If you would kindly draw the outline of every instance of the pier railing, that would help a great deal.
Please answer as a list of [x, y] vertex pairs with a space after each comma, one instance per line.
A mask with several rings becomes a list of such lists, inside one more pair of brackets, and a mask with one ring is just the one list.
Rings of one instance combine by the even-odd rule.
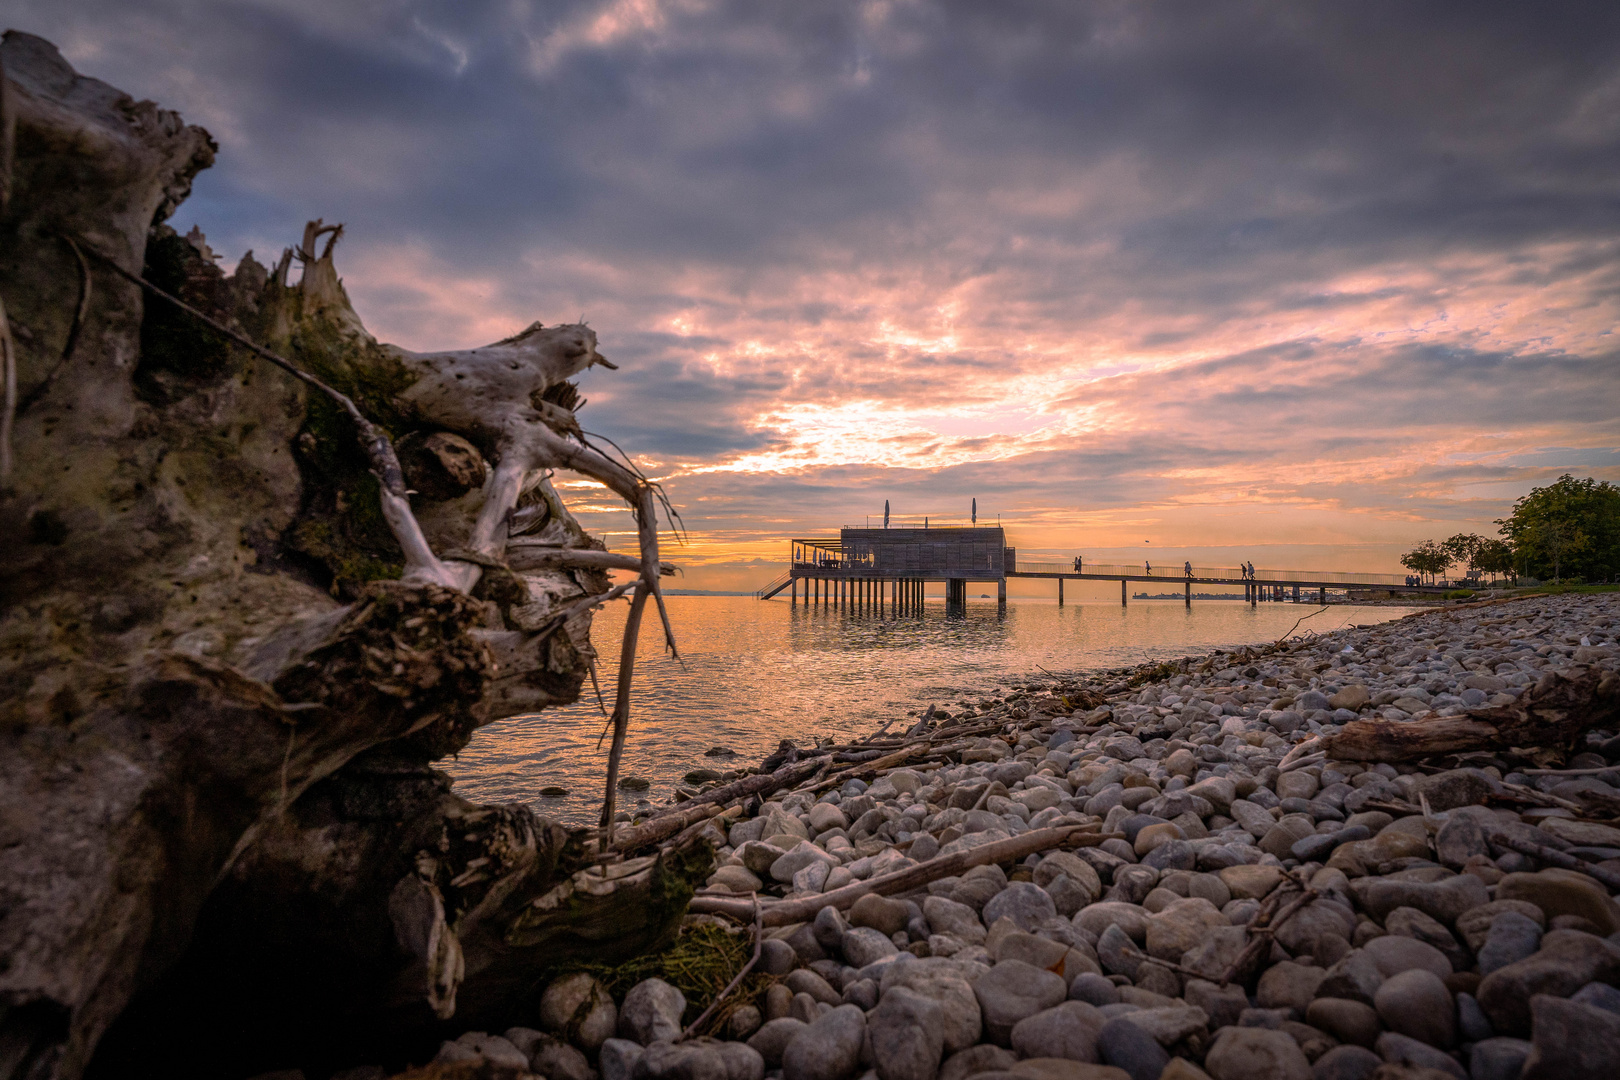
[[[1036, 562], [1019, 559], [1016, 564], [1016, 573], [1051, 574], [1076, 574], [1112, 578], [1122, 577], [1163, 579], [1168, 582], [1187, 580], [1188, 576], [1183, 563], [1108, 564], [1083, 561], [1078, 569], [1073, 562]], [[1270, 570], [1257, 568], [1252, 579], [1261, 582], [1299, 582], [1329, 580], [1349, 585], [1387, 586], [1402, 587], [1407, 584], [1406, 577], [1394, 574], [1358, 573], [1318, 570]], [[1240, 567], [1211, 567], [1194, 565], [1191, 576], [1194, 580], [1207, 579], [1241, 581], [1245, 574]]]

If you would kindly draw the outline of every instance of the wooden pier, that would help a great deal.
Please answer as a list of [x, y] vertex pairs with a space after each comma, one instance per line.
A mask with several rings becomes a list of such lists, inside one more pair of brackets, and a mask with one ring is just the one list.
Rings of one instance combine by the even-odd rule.
[[1411, 584], [1401, 575], [1323, 571], [1255, 570], [1251, 575], [1242, 568], [1141, 564], [1092, 564], [1078, 558], [1069, 563], [1018, 560], [1016, 549], [1006, 546], [1003, 528], [946, 526], [931, 528], [844, 528], [838, 538], [792, 539], [789, 569], [755, 593], [764, 600], [790, 589], [791, 603], [856, 608], [900, 615], [921, 612], [927, 583], [944, 582], [947, 612], [964, 609], [970, 583], [996, 584], [998, 603], [1005, 605], [1007, 578], [1055, 579], [1059, 604], [1063, 603], [1065, 581], [1120, 581], [1121, 605], [1129, 604], [1129, 582], [1144, 582], [1181, 588], [1187, 607], [1192, 605], [1194, 585], [1211, 585], [1240, 590], [1244, 602], [1306, 602], [1314, 590], [1317, 602], [1325, 602], [1327, 590], [1380, 590], [1419, 594], [1437, 594], [1455, 586]]

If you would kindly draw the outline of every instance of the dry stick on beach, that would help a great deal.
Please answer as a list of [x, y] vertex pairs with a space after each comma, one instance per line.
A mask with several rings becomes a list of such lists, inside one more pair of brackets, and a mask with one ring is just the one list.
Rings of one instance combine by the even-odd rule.
[[637, 824], [616, 833], [611, 849], [624, 853], [662, 841], [692, 826], [724, 813], [724, 804], [766, 795], [780, 788], [794, 785], [814, 776], [824, 765], [821, 758], [785, 766], [773, 773], [751, 776], [716, 789], [697, 799], [669, 808]]
[[1583, 873], [1601, 882], [1612, 890], [1620, 890], [1620, 874], [1606, 868], [1588, 859], [1561, 851], [1551, 847], [1498, 832], [1492, 832], [1487, 841], [1494, 846], [1528, 855], [1549, 865]]
[[[781, 901], [764, 908], [764, 926], [781, 926], [809, 920], [826, 905], [845, 910], [866, 894], [887, 895], [909, 891], [977, 866], [1013, 860], [1068, 844], [1075, 847], [1096, 845], [1108, 839], [1123, 838], [1123, 834], [1086, 832], [1097, 825], [1073, 825], [1043, 829], [946, 855], [887, 874], [851, 884], [827, 893]], [[745, 901], [720, 897], [695, 897], [688, 906], [692, 913], [724, 914], [739, 919], [746, 918], [752, 907]]]
[[1277, 885], [1267, 897], [1260, 910], [1246, 927], [1251, 936], [1244, 948], [1221, 976], [1219, 983], [1223, 987], [1244, 975], [1261, 957], [1262, 952], [1269, 949], [1272, 937], [1288, 919], [1320, 896], [1315, 889], [1305, 887], [1303, 893], [1273, 916], [1284, 894], [1292, 887], [1301, 888], [1301, 883], [1290, 875]]

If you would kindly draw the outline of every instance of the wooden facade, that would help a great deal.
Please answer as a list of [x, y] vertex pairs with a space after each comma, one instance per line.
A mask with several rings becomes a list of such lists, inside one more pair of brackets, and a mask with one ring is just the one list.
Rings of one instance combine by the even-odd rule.
[[944, 579], [998, 580], [1004, 577], [1007, 569], [1004, 529], [998, 527], [984, 528], [893, 529], [847, 528], [840, 531], [841, 549], [852, 563], [870, 568], [875, 575]]

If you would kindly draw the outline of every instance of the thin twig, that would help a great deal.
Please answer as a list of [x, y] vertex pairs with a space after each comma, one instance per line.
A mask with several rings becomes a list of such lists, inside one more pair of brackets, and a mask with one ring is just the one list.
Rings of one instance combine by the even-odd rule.
[[612, 714], [613, 737], [609, 754], [604, 800], [600, 821], [601, 836], [598, 849], [604, 852], [612, 848], [618, 772], [629, 725], [631, 680], [640, 625], [647, 598], [647, 589], [637, 589], [634, 594], [624, 628], [619, 669], [617, 673], [617, 690], [615, 707]]
[[716, 1010], [724, 999], [736, 988], [761, 959], [763, 936], [762, 913], [757, 892], [750, 894], [754, 903], [755, 918], [753, 926], [754, 938], [754, 947], [752, 956], [736, 975], [720, 992], [709, 1006], [696, 1020], [683, 1031], [678, 1041], [683, 1041], [691, 1037], [708, 1019]]
[[597, 677], [596, 662], [592, 659], [587, 666], [594, 692], [602, 715], [606, 718], [608, 714]]
[[1328, 606], [1323, 606], [1317, 610], [1306, 615], [1297, 620], [1293, 627], [1275, 642], [1273, 644], [1272, 648], [1276, 648], [1282, 645], [1299, 626], [1305, 620], [1328, 610]]
[[[1307, 888], [1290, 874], [1277, 884], [1246, 927], [1250, 937], [1244, 948], [1228, 967], [1219, 980], [1219, 984], [1224, 987], [1247, 970], [1258, 958], [1262, 948], [1268, 948], [1273, 934], [1299, 910], [1316, 899], [1319, 895], [1315, 889]], [[1273, 915], [1289, 886], [1304, 889], [1303, 893], [1285, 908]]]
[[1512, 770], [1527, 775], [1589, 775], [1613, 771], [1620, 771], [1620, 766], [1612, 764], [1599, 768], [1565, 769], [1518, 769]]
[[1588, 859], [1526, 840], [1522, 840], [1501, 832], [1494, 832], [1487, 838], [1490, 844], [1527, 855], [1554, 866], [1587, 874], [1612, 889], [1620, 889], [1620, 875]]

